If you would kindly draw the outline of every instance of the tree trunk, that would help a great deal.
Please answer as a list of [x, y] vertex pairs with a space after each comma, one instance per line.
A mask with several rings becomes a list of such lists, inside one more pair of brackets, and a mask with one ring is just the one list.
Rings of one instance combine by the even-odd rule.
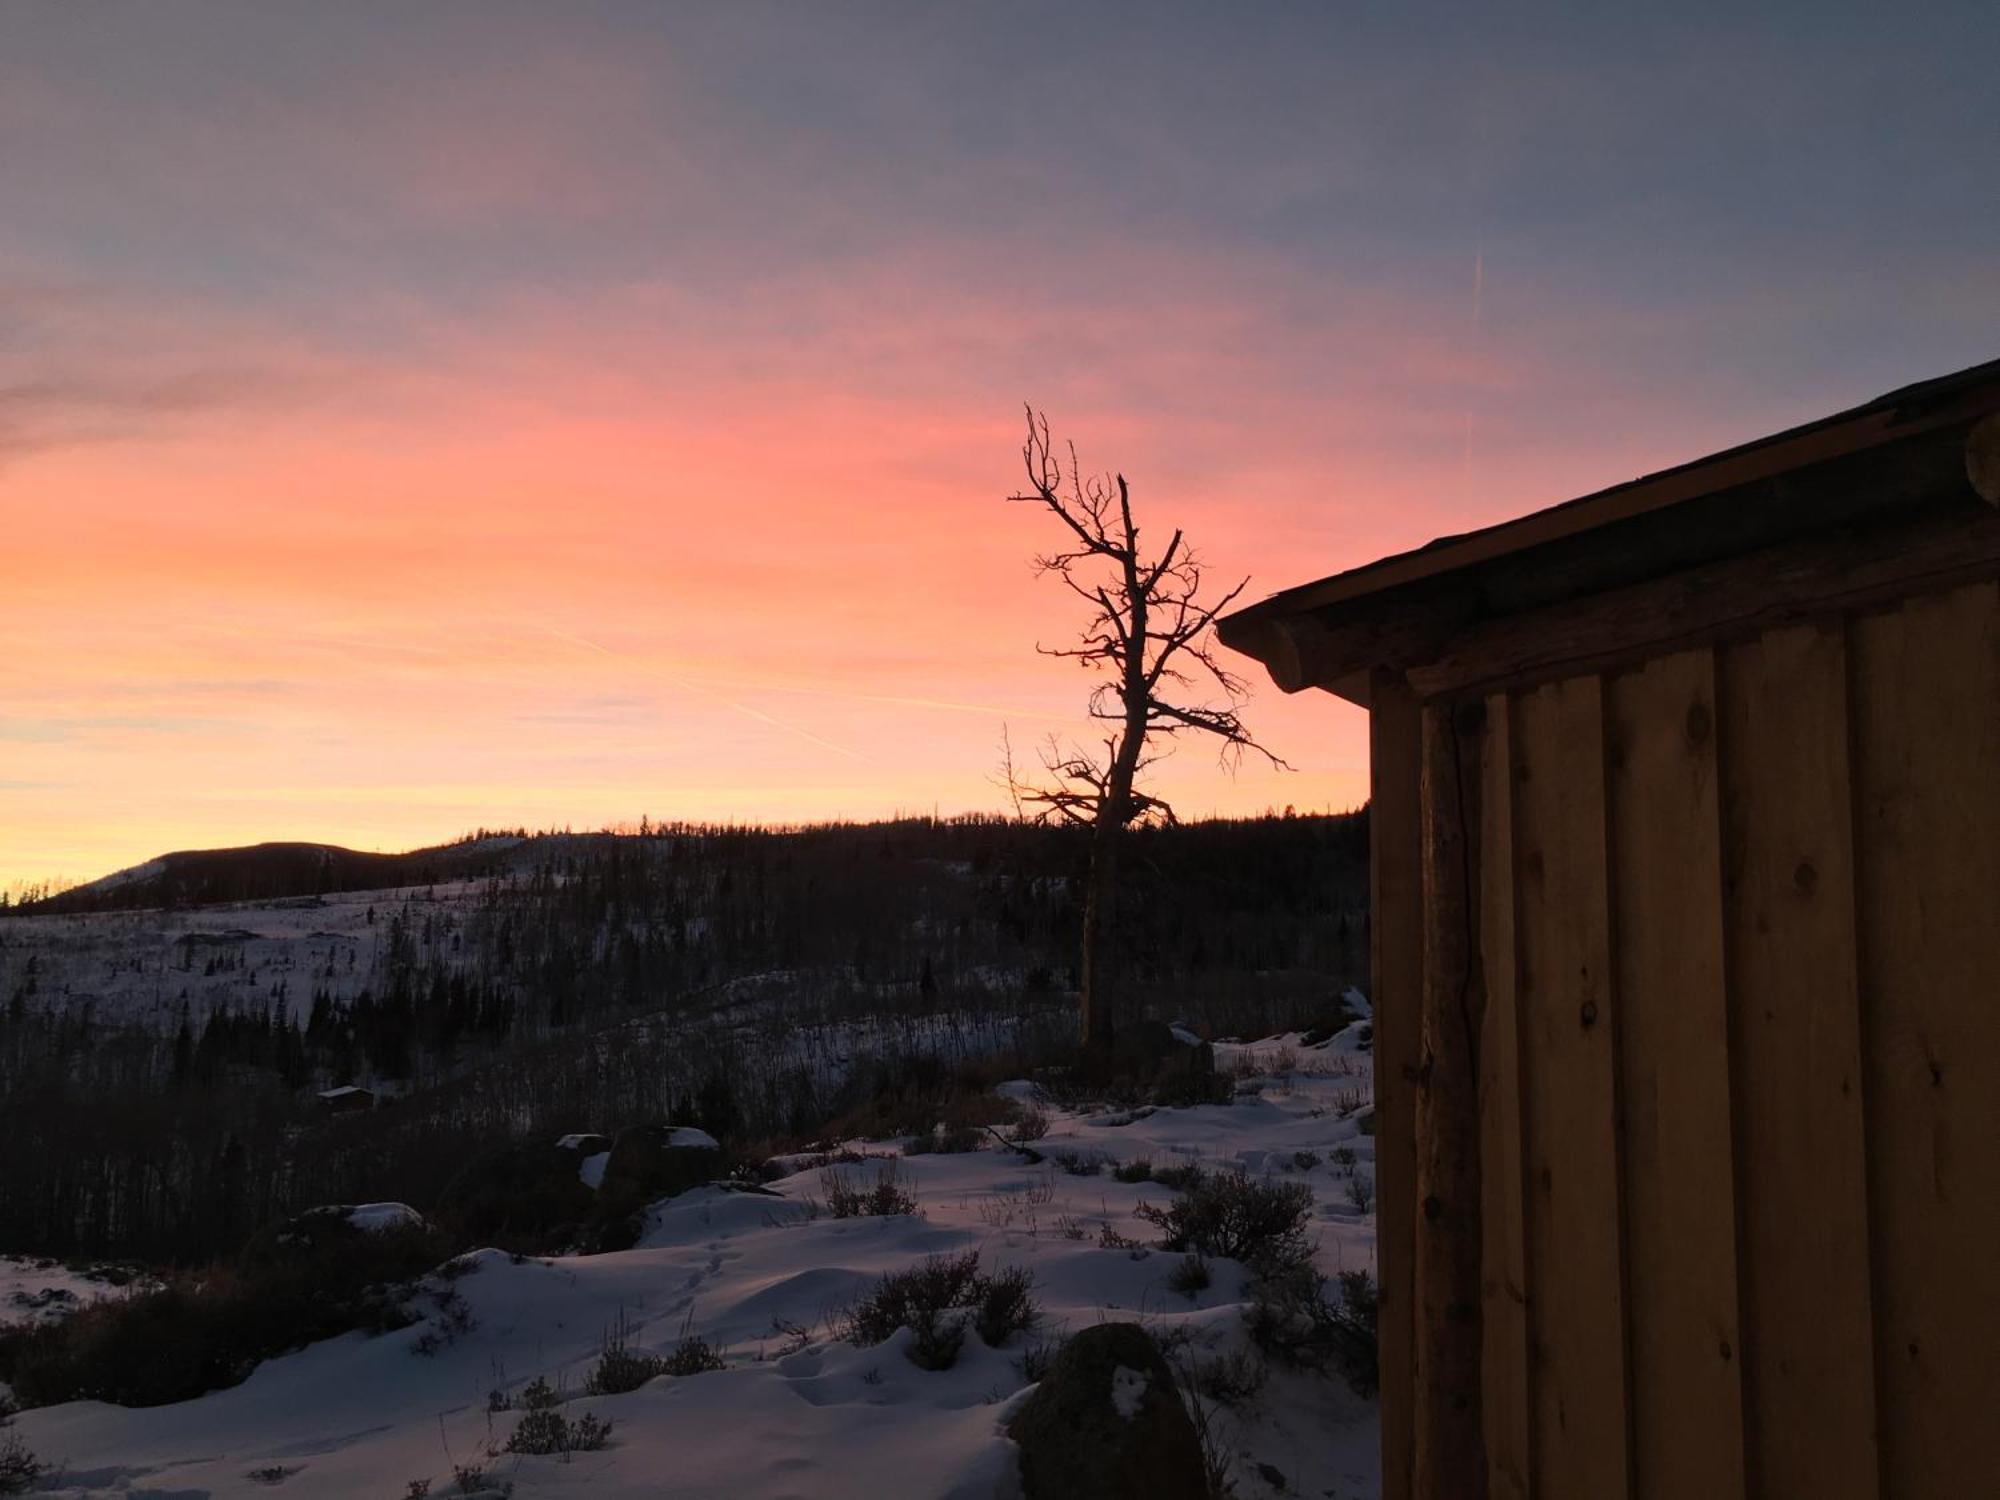
[[1116, 890], [1119, 830], [1101, 817], [1093, 830], [1088, 882], [1083, 915], [1080, 984], [1081, 1010], [1081, 1042], [1085, 1049], [1094, 1052], [1108, 1051], [1113, 1037], [1112, 999], [1114, 976], [1109, 944]]

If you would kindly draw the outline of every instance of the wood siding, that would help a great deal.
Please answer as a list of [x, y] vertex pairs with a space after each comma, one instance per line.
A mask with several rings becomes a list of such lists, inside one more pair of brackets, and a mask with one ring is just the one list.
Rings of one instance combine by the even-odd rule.
[[[1985, 582], [1560, 680], [1487, 693], [1478, 809], [1480, 962], [1487, 1001], [1479, 1050], [1484, 1432], [1489, 1495], [1557, 1500], [1923, 1500], [1997, 1494], [1990, 1427], [2000, 1377], [2000, 1301], [1989, 1285], [2000, 1232], [2000, 586]], [[1408, 1304], [1387, 1296], [1409, 1262], [1409, 1205], [1393, 1200], [1409, 1101], [1392, 1076], [1408, 1046], [1391, 1021], [1390, 991], [1410, 996], [1420, 961], [1394, 903], [1409, 874], [1410, 794], [1377, 767], [1400, 850], [1378, 868], [1382, 1038], [1390, 1073], [1382, 1188], [1386, 1494], [1406, 1494], [1408, 1420], [1391, 1367], [1407, 1368]], [[1398, 701], [1375, 746], [1416, 759], [1411, 705]]]

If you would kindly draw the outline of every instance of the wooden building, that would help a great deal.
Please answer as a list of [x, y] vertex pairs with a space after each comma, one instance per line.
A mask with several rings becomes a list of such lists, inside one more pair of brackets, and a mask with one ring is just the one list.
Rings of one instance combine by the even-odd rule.
[[1263, 662], [1285, 691], [1320, 687], [1369, 710], [1371, 727], [1384, 1470], [1388, 1500], [1534, 1496], [1544, 1500], [1943, 1500], [2000, 1494], [2000, 583], [2000, 361], [1700, 461], [1276, 595], [1221, 622], [1223, 641]]

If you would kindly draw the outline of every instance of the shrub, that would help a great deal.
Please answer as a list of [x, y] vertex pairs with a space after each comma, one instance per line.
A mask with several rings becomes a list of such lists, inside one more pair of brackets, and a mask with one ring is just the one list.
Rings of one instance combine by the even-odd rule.
[[951, 1124], [947, 1123], [918, 1132], [904, 1148], [904, 1155], [943, 1154], [963, 1154], [978, 1150], [984, 1142], [985, 1136], [983, 1127], [971, 1124]]
[[1232, 1079], [1225, 1073], [1209, 1071], [1179, 1071], [1161, 1080], [1151, 1088], [1151, 1102], [1164, 1107], [1190, 1107], [1202, 1105], [1227, 1105], [1233, 1102], [1234, 1088]]
[[315, 1341], [357, 1329], [380, 1333], [416, 1321], [406, 1307], [416, 1279], [440, 1262], [449, 1247], [431, 1230], [414, 1226], [376, 1233], [361, 1231], [337, 1216], [314, 1214], [258, 1235], [235, 1266], [213, 1267], [151, 1292], [85, 1307], [59, 1323], [11, 1329], [0, 1335], [0, 1374], [28, 1406], [90, 1398], [133, 1407], [175, 1402], [238, 1383], [262, 1360]]
[[878, 1345], [906, 1325], [915, 1335], [909, 1355], [922, 1369], [947, 1369], [956, 1360], [967, 1326], [974, 1327], [988, 1346], [999, 1347], [1011, 1334], [1032, 1327], [1039, 1315], [1032, 1298], [1032, 1278], [1026, 1270], [1015, 1268], [992, 1275], [981, 1274], [978, 1250], [956, 1256], [936, 1255], [907, 1270], [885, 1274], [871, 1295], [848, 1310], [845, 1319], [847, 1337], [860, 1346]]
[[1213, 1400], [1234, 1405], [1249, 1401], [1259, 1393], [1268, 1379], [1268, 1365], [1253, 1352], [1241, 1349], [1207, 1359], [1196, 1358], [1188, 1371], [1190, 1382], [1201, 1394]]
[[659, 1356], [630, 1346], [630, 1329], [621, 1313], [618, 1323], [605, 1335], [599, 1361], [586, 1380], [585, 1391], [593, 1395], [617, 1395], [636, 1390], [665, 1371], [665, 1361]]
[[1041, 1139], [1046, 1136], [1051, 1124], [1048, 1114], [1037, 1106], [1023, 1106], [1023, 1110], [1011, 1130], [1011, 1138], [1016, 1142], [1027, 1142]]
[[1074, 1176], [1095, 1176], [1103, 1173], [1107, 1159], [1094, 1153], [1084, 1153], [1068, 1150], [1059, 1150], [1050, 1153], [1050, 1158], [1067, 1173]]
[[43, 1471], [43, 1466], [26, 1446], [16, 1432], [0, 1433], [0, 1494], [9, 1495], [23, 1493], [35, 1486]]
[[1190, 1253], [1182, 1258], [1168, 1276], [1167, 1283], [1170, 1289], [1190, 1298], [1194, 1297], [1211, 1286], [1212, 1278], [1208, 1262], [1199, 1253]]
[[1309, 1171], [1321, 1164], [1322, 1158], [1316, 1153], [1309, 1150], [1300, 1150], [1293, 1153], [1292, 1160], [1293, 1167], [1302, 1171]]
[[557, 1455], [566, 1461], [574, 1453], [602, 1449], [608, 1441], [613, 1423], [586, 1412], [572, 1419], [561, 1411], [563, 1396], [540, 1377], [523, 1390], [520, 1403], [526, 1410], [504, 1447], [506, 1452], [538, 1456]]
[[999, 1348], [1013, 1333], [1026, 1331], [1035, 1323], [1038, 1313], [1032, 1298], [1032, 1276], [1025, 1268], [1012, 1267], [984, 1279], [974, 1319], [974, 1327], [988, 1347]]
[[1154, 1175], [1150, 1160], [1145, 1158], [1139, 1158], [1114, 1166], [1112, 1172], [1114, 1179], [1122, 1183], [1133, 1184], [1152, 1180]]
[[1304, 1230], [1313, 1200], [1311, 1190], [1302, 1183], [1261, 1182], [1238, 1168], [1211, 1175], [1201, 1174], [1166, 1208], [1141, 1203], [1136, 1214], [1163, 1230], [1162, 1248], [1236, 1259], [1266, 1272], [1307, 1261], [1311, 1253]]
[[1351, 1147], [1343, 1145], [1334, 1148], [1331, 1154], [1331, 1159], [1335, 1166], [1345, 1171], [1353, 1168], [1357, 1160], [1356, 1154]]
[[826, 1195], [827, 1210], [833, 1218], [904, 1215], [916, 1212], [917, 1202], [914, 1194], [900, 1187], [894, 1159], [886, 1159], [879, 1170], [875, 1185], [870, 1189], [856, 1188], [838, 1167], [828, 1167], [821, 1172], [821, 1186]]
[[1172, 1191], [1179, 1192], [1185, 1191], [1201, 1181], [1206, 1174], [1198, 1164], [1190, 1162], [1177, 1166], [1160, 1167], [1152, 1172], [1152, 1179]]
[[727, 1363], [720, 1351], [692, 1328], [693, 1309], [690, 1307], [681, 1327], [679, 1339], [673, 1352], [661, 1362], [661, 1373], [682, 1377], [723, 1370]]
[[1368, 1184], [1357, 1175], [1350, 1175], [1346, 1185], [1346, 1195], [1349, 1202], [1358, 1212], [1367, 1213], [1372, 1205], [1372, 1196]]
[[1360, 1396], [1373, 1396], [1380, 1385], [1377, 1337], [1378, 1291], [1365, 1271], [1340, 1273], [1338, 1301], [1329, 1296], [1326, 1279], [1303, 1263], [1258, 1280], [1246, 1322], [1252, 1341], [1267, 1353], [1296, 1367], [1317, 1370], [1338, 1368]]

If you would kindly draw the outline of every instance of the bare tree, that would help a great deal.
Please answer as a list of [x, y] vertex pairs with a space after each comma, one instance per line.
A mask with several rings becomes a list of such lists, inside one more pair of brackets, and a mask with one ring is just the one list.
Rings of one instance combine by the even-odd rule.
[[1045, 655], [1073, 660], [1099, 678], [1089, 697], [1089, 714], [1105, 726], [1098, 746], [1067, 745], [1052, 736], [1041, 756], [1046, 779], [1028, 781], [1017, 775], [1009, 746], [1005, 774], [1018, 811], [1041, 820], [1090, 827], [1090, 859], [1081, 940], [1081, 1031], [1086, 1048], [1108, 1048], [1114, 1031], [1112, 931], [1123, 833], [1137, 824], [1174, 822], [1173, 808], [1140, 785], [1144, 772], [1168, 752], [1174, 739], [1191, 731], [1220, 739], [1223, 764], [1233, 767], [1248, 750], [1283, 768], [1286, 764], [1253, 738], [1239, 717], [1248, 687], [1217, 658], [1210, 626], [1247, 586], [1248, 579], [1205, 601], [1203, 567], [1178, 528], [1155, 555], [1144, 552], [1124, 475], [1083, 475], [1073, 445], [1067, 448], [1067, 468], [1053, 447], [1046, 418], [1029, 406], [1023, 456], [1030, 489], [1008, 500], [1041, 506], [1066, 532], [1061, 548], [1035, 557], [1038, 572], [1055, 576], [1092, 610], [1074, 645], [1036, 648]]

